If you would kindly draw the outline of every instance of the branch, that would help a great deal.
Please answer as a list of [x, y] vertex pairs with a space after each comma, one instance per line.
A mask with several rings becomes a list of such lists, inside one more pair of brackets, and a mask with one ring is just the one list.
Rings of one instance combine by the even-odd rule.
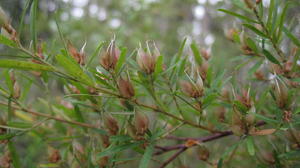
[[[14, 109], [18, 110], [22, 110], [23, 111], [31, 114], [37, 116], [45, 117], [46, 118], [51, 119], [65, 123], [70, 124], [81, 126], [81, 127], [94, 128], [98, 129], [98, 127], [94, 125], [92, 125], [85, 123], [75, 121], [71, 121], [60, 118], [46, 114], [33, 111], [25, 108], [19, 107], [18, 107], [15, 105], [10, 106]], [[4, 105], [8, 105], [6, 103], [2, 102], [0, 102], [0, 104]]]
[[[170, 146], [160, 147], [162, 146], [156, 146], [154, 147], [160, 150], [160, 151], [154, 153], [154, 155], [158, 155], [171, 151], [179, 149], [179, 150], [166, 161], [159, 167], [162, 168], [166, 166], [177, 157], [186, 150], [190, 147], [196, 146], [197, 144], [196, 142], [194, 145], [187, 147], [185, 143], [181, 143], [183, 144], [179, 144]], [[182, 137], [169, 136], [169, 139], [182, 140], [180, 141], [194, 140], [198, 141], [200, 143], [208, 142], [211, 141], [232, 135], [233, 135], [233, 132], [231, 131], [225, 131], [221, 133], [217, 133], [207, 136], [198, 138]], [[262, 126], [266, 124], [264, 121], [258, 121], [255, 126], [258, 127]]]

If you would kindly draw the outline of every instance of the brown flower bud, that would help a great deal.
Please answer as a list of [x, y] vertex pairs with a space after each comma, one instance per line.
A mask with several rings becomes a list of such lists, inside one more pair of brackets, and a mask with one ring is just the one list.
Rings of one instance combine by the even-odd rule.
[[207, 161], [209, 159], [210, 153], [208, 149], [204, 146], [200, 146], [198, 149], [198, 156], [199, 160]]
[[219, 122], [224, 122], [225, 121], [225, 117], [226, 109], [223, 107], [219, 107], [217, 111], [216, 109], [216, 115]]
[[128, 123], [127, 126], [126, 130], [127, 130], [128, 135], [134, 139], [138, 138], [137, 137], [137, 131], [135, 127], [130, 123]]
[[242, 91], [242, 95], [238, 95], [236, 96], [239, 102], [240, 102], [249, 109], [251, 108], [252, 104], [252, 103], [250, 95], [249, 90], [243, 89]]
[[126, 98], [132, 98], [135, 94], [134, 89], [130, 81], [129, 80], [125, 80], [121, 77], [120, 79], [119, 77], [118, 84], [119, 91], [121, 95], [122, 96]]
[[248, 125], [253, 125], [255, 121], [255, 115], [252, 113], [248, 113], [247, 115], [246, 113], [245, 119]]
[[187, 81], [182, 81], [181, 84], [181, 90], [186, 94], [191, 97], [196, 98], [203, 96], [203, 92], [204, 90], [203, 86], [203, 82], [201, 78], [198, 78], [198, 79], [195, 84]]
[[18, 83], [15, 78], [15, 76], [13, 72], [10, 72], [10, 78], [12, 82], [13, 88], [13, 98], [18, 99], [19, 98], [21, 93], [19, 84]]
[[256, 4], [260, 4], [262, 0], [256, 0]]
[[50, 154], [49, 158], [48, 159], [50, 163], [56, 163], [60, 161], [61, 160], [61, 156], [60, 155], [59, 150], [55, 149], [53, 149]]
[[265, 76], [261, 70], [257, 70], [258, 71], [255, 71], [254, 75], [256, 76], [254, 77], [258, 80], [262, 80], [260, 81], [266, 80]]
[[71, 55], [75, 60], [78, 64], [83, 65], [85, 64], [85, 54], [83, 50], [84, 50], [85, 44], [84, 46], [80, 52], [77, 51], [77, 50], [69, 40], [68, 42], [68, 50]]
[[291, 71], [293, 67], [293, 63], [290, 59], [289, 61], [287, 61], [284, 65], [283, 71], [286, 73], [291, 72]]
[[207, 76], [207, 73], [209, 66], [208, 62], [204, 60], [201, 65], [200, 65], [198, 69], [201, 77], [204, 81], [205, 80]]
[[117, 135], [117, 134], [119, 130], [119, 128], [117, 120], [110, 115], [108, 114], [107, 114], [103, 116], [105, 126], [107, 129], [110, 135]]
[[261, 153], [261, 157], [259, 157], [263, 160], [262, 161], [268, 164], [272, 164], [271, 165], [275, 163], [275, 159], [272, 153], [270, 152], [264, 151]]
[[100, 63], [102, 67], [108, 71], [113, 70], [114, 70], [115, 67], [118, 61], [120, 55], [120, 51], [119, 50], [116, 46], [115, 44], [115, 40], [111, 40], [111, 41], [108, 47], [104, 53], [102, 55], [100, 59]]
[[289, 110], [284, 110], [283, 117], [283, 121], [287, 122], [291, 122], [292, 116], [292, 112]]
[[276, 82], [274, 93], [275, 95], [277, 105], [281, 108], [283, 108], [287, 105], [288, 101], [288, 90], [286, 86], [285, 87], [283, 83], [279, 81], [280, 82]]
[[12, 160], [11, 156], [9, 152], [5, 152], [5, 154], [4, 155], [0, 157], [0, 166], [3, 168], [11, 168], [12, 164]]
[[226, 38], [231, 41], [234, 42], [234, 37], [238, 35], [239, 35], [239, 31], [237, 29], [233, 28], [229, 29], [226, 33]]
[[105, 157], [101, 157], [98, 161], [99, 168], [104, 168], [108, 165], [109, 159], [109, 157], [107, 156], [103, 156]]
[[249, 9], [253, 9], [254, 7], [252, 1], [253, 0], [244, 0], [245, 3]]
[[136, 112], [135, 117], [135, 121], [134, 125], [135, 123], [136, 134], [139, 135], [143, 136], [146, 132], [148, 129], [149, 125], [149, 121], [148, 117], [144, 114], [140, 112]]
[[156, 46], [153, 53], [150, 52], [149, 46], [146, 53], [140, 46], [138, 53], [136, 59], [137, 63], [142, 71], [143, 71], [148, 74], [152, 74], [154, 72], [157, 59], [158, 56], [160, 56], [160, 54]]
[[243, 52], [245, 55], [251, 55], [249, 56], [254, 55], [255, 55], [255, 53], [247, 44], [244, 44], [244, 46], [243, 44], [241, 48]]
[[17, 33], [15, 29], [9, 24], [4, 24], [1, 29], [1, 34], [6, 37], [13, 41], [18, 42], [19, 42], [17, 35]]
[[242, 136], [245, 132], [243, 128], [239, 125], [232, 125], [231, 127], [231, 131], [232, 131], [234, 135], [238, 136]]
[[109, 147], [110, 143], [109, 136], [105, 135], [100, 135], [100, 136], [102, 142], [102, 146], [105, 148]]
[[201, 56], [205, 58], [205, 60], [209, 60], [211, 56], [209, 52], [207, 50], [203, 49], [201, 51]]

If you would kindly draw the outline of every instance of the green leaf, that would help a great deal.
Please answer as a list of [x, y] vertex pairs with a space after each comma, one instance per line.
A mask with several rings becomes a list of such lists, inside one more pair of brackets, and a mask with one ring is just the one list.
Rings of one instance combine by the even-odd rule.
[[253, 156], [254, 156], [255, 152], [254, 143], [253, 137], [251, 136], [250, 135], [247, 139], [246, 144], [247, 142], [247, 149], [250, 155]]
[[199, 65], [201, 65], [203, 60], [202, 59], [201, 54], [196, 44], [194, 43], [192, 43], [190, 47], [191, 47], [195, 60], [198, 64]]
[[267, 24], [268, 29], [271, 30], [272, 23], [271, 25], [272, 22], [272, 19], [273, 13], [275, 6], [275, 0], [270, 0], [269, 10]]
[[222, 9], [217, 9], [220, 11], [236, 17], [245, 21], [254, 23], [258, 23], [258, 22], [245, 16], [239, 14], [228, 10]]
[[20, 168], [20, 160], [18, 155], [16, 151], [16, 149], [12, 141], [9, 141], [8, 143], [8, 147], [11, 155], [12, 161], [14, 168]]
[[280, 122], [275, 120], [264, 116], [256, 113], [252, 113], [256, 116], [255, 117], [264, 121], [271, 124], [277, 124]]
[[300, 47], [300, 43], [299, 39], [295, 36], [285, 27], [283, 27], [283, 31], [286, 35], [293, 43], [299, 47]]
[[263, 52], [267, 59], [272, 62], [276, 64], [280, 65], [280, 62], [268, 51], [264, 49]]
[[277, 39], [280, 39], [281, 33], [282, 35], [282, 30], [284, 23], [287, 12], [287, 10], [290, 4], [291, 3], [287, 2], [284, 8], [280, 17], [278, 29], [278, 32]]
[[0, 68], [10, 68], [26, 70], [44, 71], [54, 71], [56, 70], [52, 67], [46, 65], [38, 64], [26, 61], [21, 61], [6, 59], [0, 59]]
[[268, 38], [268, 36], [264, 33], [253, 26], [249, 24], [243, 24], [243, 26], [244, 26], [251, 30], [258, 35], [265, 38]]
[[57, 62], [72, 76], [76, 79], [79, 80], [84, 83], [88, 85], [93, 86], [93, 82], [89, 77], [87, 74], [85, 74], [78, 64], [70, 57], [66, 57], [65, 55], [59, 54], [56, 57]]
[[187, 39], [188, 38], [184, 38], [184, 39], [181, 44], [177, 54], [177, 58], [176, 63], [178, 61], [181, 56], [182, 56], [183, 52]]
[[223, 166], [223, 158], [222, 158], [220, 159], [219, 160], [217, 166], [217, 168], [222, 168]]
[[105, 156], [112, 155], [112, 154], [121, 152], [127, 149], [129, 149], [137, 147], [144, 142], [133, 142], [135, 143], [121, 144], [123, 145], [113, 146], [108, 148], [98, 154], [97, 155], [98, 158], [104, 157]]
[[258, 51], [257, 47], [255, 43], [252, 39], [248, 37], [247, 39], [246, 37], [246, 42], [247, 46], [248, 46], [256, 53], [258, 53]]
[[86, 65], [86, 67], [90, 67], [89, 66], [92, 62], [93, 60], [99, 53], [105, 43], [106, 42], [103, 42], [99, 43], [99, 44], [96, 49], [93, 53], [91, 57], [89, 59]]
[[121, 71], [120, 70], [126, 59], [127, 48], [126, 50], [126, 48], [122, 48], [121, 51], [120, 56], [116, 65], [115, 71], [117, 74]]
[[37, 14], [38, 0], [33, 0], [32, 5], [31, 3], [30, 19], [30, 28], [31, 38], [33, 46], [34, 51], [36, 51], [37, 41], [37, 31], [36, 26]]
[[158, 57], [156, 61], [154, 75], [154, 79], [156, 79], [159, 74], [163, 71], [163, 66], [162, 68], [163, 64], [163, 56], [162, 55]]
[[154, 150], [154, 145], [152, 144], [150, 144], [146, 149], [142, 158], [139, 164], [139, 168], [147, 168], [152, 157], [152, 154]]
[[11, 47], [15, 47], [18, 45], [13, 41], [11, 40], [4, 36], [5, 35], [0, 34], [0, 43], [7, 46]]
[[0, 141], [10, 139], [14, 137], [15, 136], [17, 135], [14, 133], [8, 133], [6, 134], [1, 134], [0, 137]]

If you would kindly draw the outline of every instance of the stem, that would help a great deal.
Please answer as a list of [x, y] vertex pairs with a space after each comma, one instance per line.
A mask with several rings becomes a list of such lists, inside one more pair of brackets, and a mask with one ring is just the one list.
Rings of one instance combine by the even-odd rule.
[[256, 17], [259, 22], [259, 23], [262, 27], [263, 31], [265, 31], [266, 34], [271, 42], [273, 47], [276, 51], [279, 56], [284, 60], [282, 61], [285, 61], [285, 57], [283, 53], [279, 47], [278, 47], [271, 34], [270, 33], [262, 20], [262, 19], [259, 15], [257, 10], [255, 6], [253, 9], [253, 11]]
[[[11, 108], [18, 110], [22, 110], [23, 111], [31, 114], [37, 116], [45, 117], [46, 118], [51, 119], [65, 123], [70, 124], [81, 126], [81, 127], [94, 128], [98, 129], [98, 127], [96, 126], [85, 123], [81, 123], [81, 122], [65, 120], [61, 118], [56, 117], [46, 114], [33, 111], [22, 107], [18, 107], [15, 105], [11, 105]], [[6, 103], [2, 102], [0, 102], [0, 104], [4, 105], [8, 105]]]

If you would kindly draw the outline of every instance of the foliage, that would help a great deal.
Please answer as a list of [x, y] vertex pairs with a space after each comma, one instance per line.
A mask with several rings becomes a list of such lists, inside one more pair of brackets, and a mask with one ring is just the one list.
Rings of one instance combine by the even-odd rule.
[[[300, 4], [293, 1], [270, 0], [268, 8], [259, 0], [232, 1], [235, 5], [240, 6], [243, 12], [239, 13], [229, 9], [219, 9], [219, 11], [236, 18], [240, 21], [239, 28], [231, 28], [226, 34], [228, 40], [234, 43], [235, 47], [240, 49], [240, 54], [232, 60], [240, 63], [230, 72], [218, 69], [213, 61], [214, 57], [208, 50], [200, 48], [197, 43], [187, 38], [183, 39], [177, 50], [171, 58], [166, 55], [153, 40], [142, 43], [133, 50], [117, 44], [118, 38], [114, 36], [110, 41], [100, 42], [92, 54], [85, 52], [85, 45], [79, 49], [71, 41], [66, 40], [60, 28], [63, 24], [56, 23], [62, 45], [59, 52], [49, 50], [45, 41], [39, 41], [36, 20], [39, 1], [34, 0], [27, 4], [30, 11], [30, 35], [32, 42], [26, 46], [4, 12], [0, 9], [0, 22], [2, 29], [0, 43], [17, 54], [12, 58], [0, 59], [1, 76], [0, 95], [1, 114], [0, 123], [0, 138], [2, 154], [0, 160], [1, 167], [23, 167], [30, 164], [39, 167], [119, 167], [131, 166], [143, 168], [148, 167], [166, 167], [172, 164], [177, 167], [195, 166], [195, 163], [213, 167], [297, 167], [299, 163], [300, 136], [299, 125], [299, 89], [300, 77], [299, 54], [299, 39], [295, 34], [293, 19], [287, 19], [288, 10]], [[19, 151], [23, 143], [34, 150]], [[99, 63], [91, 64], [95, 59]], [[183, 158], [188, 161], [182, 163]], [[215, 144], [206, 143], [211, 141]]]

